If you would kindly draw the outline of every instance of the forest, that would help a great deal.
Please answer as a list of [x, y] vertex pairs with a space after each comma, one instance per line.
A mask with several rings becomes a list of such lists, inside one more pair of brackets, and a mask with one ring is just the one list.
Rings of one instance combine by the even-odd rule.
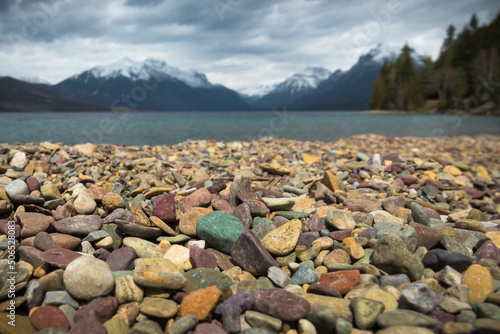
[[447, 35], [442, 44], [439, 55], [435, 61], [427, 56], [416, 58], [412, 56], [412, 48], [406, 43], [397, 58], [385, 62], [374, 85], [371, 97], [370, 106], [372, 110], [393, 110], [404, 111], [437, 112], [463, 111], [473, 114], [498, 113], [500, 105], [500, 12], [491, 23], [481, 26], [475, 13], [458, 34], [455, 26], [451, 25], [446, 30]]

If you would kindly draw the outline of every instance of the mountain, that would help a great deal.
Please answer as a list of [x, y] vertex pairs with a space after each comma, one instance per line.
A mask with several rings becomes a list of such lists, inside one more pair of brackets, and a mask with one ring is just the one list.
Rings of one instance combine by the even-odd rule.
[[331, 75], [330, 71], [322, 67], [308, 67], [301, 73], [295, 74], [281, 83], [277, 85], [268, 93], [256, 99], [254, 99], [253, 104], [257, 107], [270, 109], [271, 108], [282, 108], [290, 104], [311, 92], [323, 81]]
[[194, 71], [183, 71], [169, 65], [164, 61], [153, 59], [148, 59], [143, 62], [136, 62], [126, 57], [116, 62], [106, 66], [98, 66], [71, 77], [59, 83], [55, 87], [60, 90], [76, 95], [80, 99], [97, 104], [109, 106], [114, 110], [136, 109], [143, 110], [168, 111], [201, 110], [213, 111], [238, 110], [250, 110], [250, 106], [242, 100], [238, 93], [220, 85], [214, 85], [209, 82], [204, 74]]
[[[383, 44], [379, 44], [367, 53], [360, 56], [356, 64], [351, 67], [348, 71], [344, 72], [335, 71], [330, 77], [319, 84], [317, 88], [303, 97], [296, 100], [291, 104], [290, 108], [298, 110], [367, 110], [370, 106], [370, 97], [375, 81], [381, 70], [383, 63], [394, 59], [400, 54], [400, 48], [393, 48]], [[421, 58], [413, 49], [412, 54], [415, 66], [419, 66], [421, 62]]]
[[69, 93], [63, 92], [51, 86], [42, 84], [34, 84], [8, 77], [0, 77], [0, 111], [73, 111], [77, 110], [86, 111], [109, 110], [109, 108], [79, 101], [78, 98]]

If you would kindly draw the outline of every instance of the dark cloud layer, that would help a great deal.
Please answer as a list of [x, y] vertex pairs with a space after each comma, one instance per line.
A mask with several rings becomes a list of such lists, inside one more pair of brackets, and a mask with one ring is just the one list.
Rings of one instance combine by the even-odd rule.
[[209, 79], [236, 89], [241, 89], [277, 82], [308, 66], [323, 66], [331, 70], [350, 67], [360, 55], [381, 41], [397, 48], [407, 41], [420, 53], [436, 56], [448, 25], [452, 22], [460, 30], [474, 11], [482, 22], [488, 22], [500, 11], [500, 2], [496, 0], [420, 0], [368, 0], [364, 1], [334, 0], [88, 0], [1, 0], [0, 5], [0, 63], [9, 65], [1, 67], [0, 74], [21, 77], [40, 77], [57, 81], [93, 66], [112, 62], [125, 56], [138, 60], [154, 57], [164, 59], [175, 67], [196, 69], [207, 74]]

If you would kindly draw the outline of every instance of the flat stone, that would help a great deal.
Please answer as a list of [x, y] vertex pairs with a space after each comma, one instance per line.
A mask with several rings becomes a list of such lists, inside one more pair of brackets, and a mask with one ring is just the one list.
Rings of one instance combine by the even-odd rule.
[[153, 214], [163, 221], [167, 223], [171, 223], [176, 221], [176, 214], [175, 197], [170, 194], [162, 194], [164, 195], [159, 195], [152, 199], [153, 209]]
[[178, 309], [178, 316], [182, 317], [191, 314], [196, 316], [200, 321], [204, 321], [208, 319], [212, 314], [212, 313], [219, 301], [222, 297], [222, 293], [216, 286], [212, 286], [204, 289], [191, 292], [183, 298], [182, 302]]
[[422, 260], [422, 264], [427, 268], [434, 270], [436, 272], [441, 270], [447, 265], [460, 272], [462, 272], [468, 268], [472, 264], [472, 260], [470, 257], [460, 254], [451, 252], [441, 249], [432, 249], [427, 252]]
[[129, 235], [141, 238], [153, 238], [158, 236], [162, 234], [162, 230], [156, 227], [150, 227], [128, 222], [120, 219], [115, 219], [115, 222], [120, 228], [124, 232]]
[[179, 306], [173, 301], [160, 298], [145, 297], [140, 306], [140, 311], [145, 314], [148, 315], [160, 318], [164, 318], [168, 319], [174, 317], [176, 314]]
[[462, 281], [461, 283], [469, 287], [469, 303], [484, 302], [488, 296], [489, 293], [493, 291], [493, 279], [489, 271], [484, 267], [480, 265], [476, 264], [472, 264], [463, 274]]
[[279, 265], [266, 249], [258, 238], [251, 230], [244, 230], [236, 240], [231, 249], [231, 255], [234, 261], [245, 270], [256, 276], [264, 276], [267, 274], [269, 267], [276, 267]]
[[417, 312], [409, 310], [399, 309], [383, 313], [377, 318], [377, 323], [380, 327], [385, 328], [396, 326], [414, 326], [432, 328], [438, 323], [438, 320]]
[[94, 318], [101, 323], [103, 323], [110, 319], [114, 315], [116, 311], [118, 306], [118, 302], [116, 298], [112, 296], [106, 297], [101, 297], [93, 299], [91, 302], [80, 307], [77, 311], [74, 316], [74, 322], [76, 323], [87, 318]]
[[358, 329], [366, 330], [371, 328], [375, 325], [377, 317], [382, 313], [385, 307], [383, 303], [369, 299], [365, 298], [356, 297], [351, 299], [351, 306], [353, 310], [354, 320], [356, 325]]
[[81, 256], [70, 263], [64, 272], [63, 278], [66, 290], [74, 297], [78, 299], [87, 300], [106, 295], [112, 291], [114, 287], [114, 279], [111, 270], [107, 264], [90, 256]]
[[149, 218], [153, 225], [157, 227], [167, 234], [170, 235], [174, 236], [178, 234], [175, 230], [174, 230], [162, 220], [159, 218], [155, 216], [152, 216]]
[[427, 212], [422, 206], [415, 202], [411, 202], [410, 208], [412, 212], [412, 217], [414, 221], [423, 225], [428, 226], [429, 226], [430, 222], [430, 220], [429, 216]]
[[360, 272], [357, 270], [344, 270], [342, 271], [327, 273], [325, 273], [320, 276], [319, 282], [327, 285], [335, 289], [345, 296], [348, 292], [360, 283]]
[[390, 274], [405, 273], [413, 281], [420, 279], [423, 273], [424, 267], [418, 258], [409, 252], [407, 247], [403, 240], [397, 236], [391, 235], [386, 235], [378, 240], [378, 241], [374, 248], [371, 258], [370, 263], [374, 265], [378, 268]]
[[277, 332], [281, 329], [282, 325], [282, 321], [275, 317], [259, 312], [249, 310], [245, 312], [245, 319], [248, 324], [253, 327], [257, 328], [261, 328], [269, 331], [273, 333]]
[[181, 216], [179, 224], [179, 228], [181, 232], [189, 236], [194, 237], [197, 235], [196, 232], [197, 223], [200, 218], [208, 214], [213, 211], [212, 208], [194, 207], [188, 210]]
[[133, 273], [134, 279], [137, 285], [141, 286], [157, 288], [174, 289], [176, 290], [181, 289], [186, 286], [187, 282], [186, 278], [182, 269], [179, 268], [168, 259], [160, 258], [139, 258], [134, 261], [135, 268]]
[[53, 223], [54, 227], [57, 231], [61, 233], [68, 234], [76, 236], [86, 236], [90, 233], [101, 229], [102, 224], [102, 220], [99, 216], [95, 215], [83, 216], [85, 215], [78, 215], [73, 217], [60, 220]]
[[287, 286], [287, 285], [291, 283], [291, 278], [282, 270], [276, 266], [274, 267], [269, 267], [268, 269], [268, 273], [267, 277], [276, 285], [279, 287], [283, 288]]
[[207, 250], [195, 247], [190, 248], [190, 261], [194, 269], [195, 268], [207, 268], [214, 269], [218, 267], [218, 264], [216, 256], [214, 254]]
[[74, 260], [82, 256], [81, 254], [67, 249], [59, 248], [53, 248], [55, 249], [50, 249], [44, 252], [40, 256], [41, 260], [50, 264], [56, 267], [64, 269]]
[[133, 276], [129, 275], [120, 276], [115, 278], [115, 295], [119, 303], [122, 304], [133, 302], [142, 302], [144, 294], [143, 289], [136, 285], [134, 281]]
[[201, 188], [186, 197], [181, 203], [180, 207], [183, 213], [189, 210], [190, 208], [195, 207], [199, 207], [209, 205], [212, 199], [210, 192], [205, 188]]
[[365, 297], [369, 299], [374, 301], [381, 302], [384, 306], [383, 312], [386, 312], [394, 310], [398, 308], [398, 300], [391, 294], [381, 289], [373, 289], [366, 292]]
[[283, 256], [289, 254], [295, 247], [298, 241], [302, 228], [302, 223], [298, 220], [292, 220], [271, 231], [262, 239], [262, 243], [267, 250], [272, 254], [278, 256]]
[[323, 265], [328, 266], [334, 264], [351, 264], [351, 260], [349, 255], [345, 250], [341, 249], [334, 249], [334, 250], [327, 254], [324, 259], [323, 261]]
[[124, 247], [113, 251], [108, 257], [106, 261], [112, 271], [116, 271], [131, 270], [133, 269], [135, 259], [137, 258], [137, 254], [134, 248], [130, 247]]
[[295, 203], [295, 198], [270, 198], [264, 197], [260, 200], [272, 211], [278, 211], [282, 210], [284, 211], [291, 210]]
[[224, 211], [214, 211], [200, 218], [196, 226], [197, 234], [200, 238], [206, 241], [209, 246], [219, 250], [227, 254], [230, 254], [231, 248], [236, 240], [244, 230], [244, 228], [240, 221], [234, 216]]
[[142, 258], [163, 258], [165, 253], [164, 249], [157, 245], [149, 241], [140, 238], [134, 237], [127, 237], [123, 239], [123, 243], [125, 246], [133, 248], [135, 250], [137, 257]]
[[239, 205], [234, 209], [234, 214], [241, 222], [246, 229], [248, 229], [252, 226], [252, 222], [253, 222], [251, 214], [249, 205], [247, 203], [243, 203]]
[[408, 306], [417, 311], [426, 314], [430, 312], [440, 303], [440, 299], [438, 295], [426, 285], [421, 283], [411, 284], [401, 290], [400, 304], [408, 307]]
[[377, 331], [377, 334], [433, 334], [434, 332], [430, 329], [417, 326], [409, 326], [401, 325], [399, 326], [393, 326]]
[[429, 250], [435, 246], [442, 240], [443, 234], [439, 229], [430, 227], [424, 225], [419, 223], [412, 222], [408, 225], [415, 229], [417, 233], [417, 242], [415, 247], [417, 248], [422, 246]]
[[337, 318], [341, 318], [349, 322], [353, 321], [352, 314], [350, 308], [350, 303], [347, 299], [340, 298], [307, 293], [306, 293], [304, 294], [299, 294], [299, 296], [306, 300], [310, 303], [311, 307], [310, 313], [322, 311], [326, 311], [336, 316]]
[[168, 333], [171, 334], [183, 334], [188, 332], [193, 329], [198, 325], [199, 321], [199, 319], [194, 315], [189, 314], [183, 317], [178, 318], [168, 329]]
[[69, 324], [67, 319], [64, 313], [58, 308], [54, 306], [43, 306], [33, 311], [30, 315], [30, 321], [32, 325], [36, 330], [40, 331], [46, 328], [55, 327], [60, 327], [69, 330]]
[[50, 235], [46, 232], [40, 232], [35, 236], [34, 241], [34, 243], [35, 247], [43, 251], [46, 251], [50, 249], [57, 248], [59, 248], [58, 247]]
[[256, 291], [252, 294], [255, 299], [255, 309], [258, 311], [277, 318], [283, 321], [290, 322], [296, 321], [307, 316], [311, 308], [311, 306], [308, 301], [294, 294], [284, 290], [275, 288], [269, 289], [261, 289]]
[[414, 252], [416, 248], [417, 242], [417, 233], [416, 229], [411, 226], [404, 226], [400, 224], [393, 223], [387, 222], [379, 222], [375, 224], [374, 223], [374, 227], [377, 232], [377, 238], [381, 238], [386, 235], [395, 235], [401, 238], [405, 243], [407, 247], [410, 252]]
[[190, 292], [205, 288], [212, 286], [217, 286], [218, 289], [224, 293], [233, 283], [231, 279], [225, 274], [213, 269], [207, 268], [196, 268], [198, 269], [193, 269], [187, 272], [185, 275], [187, 282], [183, 290], [187, 292]]
[[329, 210], [327, 213], [326, 219], [326, 223], [333, 228], [339, 230], [350, 230], [354, 229], [356, 223], [350, 214], [344, 211], [337, 211]]
[[21, 237], [24, 238], [35, 236], [39, 233], [45, 231], [50, 227], [51, 223], [51, 219], [47, 216], [43, 214], [39, 213], [27, 212], [17, 212], [16, 216], [19, 222], [22, 227], [21, 232]]
[[375, 211], [372, 211], [370, 214], [374, 217], [374, 224], [383, 222], [396, 224], [403, 225], [404, 222], [403, 219], [396, 217], [391, 214], [390, 213], [383, 210], [379, 210]]

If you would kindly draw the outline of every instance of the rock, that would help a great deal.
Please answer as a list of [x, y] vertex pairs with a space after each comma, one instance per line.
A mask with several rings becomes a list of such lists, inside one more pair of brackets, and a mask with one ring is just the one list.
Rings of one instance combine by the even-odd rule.
[[152, 202], [153, 206], [153, 214], [163, 221], [167, 223], [171, 223], [176, 221], [176, 214], [175, 197], [170, 194], [162, 194], [164, 195], [159, 195], [153, 198]]
[[68, 292], [74, 297], [78, 299], [87, 300], [101, 296], [103, 296], [111, 292], [114, 287], [114, 279], [110, 268], [106, 263], [89, 256], [82, 256], [72, 261], [67, 267], [63, 276], [65, 286]]
[[[311, 307], [310, 314], [320, 311], [324, 311], [328, 312], [338, 318], [342, 318], [347, 321], [352, 322], [352, 314], [350, 308], [350, 304], [348, 300], [341, 298], [305, 293], [306, 294], [299, 294], [300, 297], [306, 300], [310, 303]], [[308, 316], [307, 318], [311, 320]]]
[[382, 209], [381, 202], [380, 200], [374, 199], [367, 196], [355, 196], [353, 197], [349, 197], [344, 200], [344, 204], [347, 206], [354, 207], [359, 207], [363, 208], [368, 212], [377, 211]]
[[22, 227], [21, 232], [21, 238], [27, 238], [32, 236], [36, 236], [38, 233], [46, 231], [50, 227], [51, 223], [51, 219], [47, 216], [43, 214], [39, 213], [27, 212], [18, 212], [16, 215], [19, 222]]
[[187, 212], [190, 208], [194, 207], [198, 207], [205, 206], [209, 204], [210, 204], [212, 198], [210, 192], [205, 188], [201, 188], [186, 197], [182, 202], [180, 206], [182, 212]]
[[43, 302], [45, 304], [43, 305], [59, 306], [65, 304], [69, 305], [75, 309], [79, 309], [79, 303], [76, 301], [70, 296], [68, 292], [64, 291], [49, 291], [45, 294], [45, 298]]
[[79, 193], [76, 197], [73, 203], [76, 211], [78, 214], [85, 215], [92, 214], [95, 210], [97, 205], [94, 199], [90, 196], [89, 192], [85, 189], [85, 190]]
[[134, 326], [126, 333], [135, 334], [163, 334], [164, 332], [158, 323], [154, 321], [150, 320], [144, 320], [134, 324]]
[[432, 249], [426, 253], [422, 261], [423, 265], [427, 268], [434, 270], [436, 272], [441, 270], [447, 265], [460, 272], [462, 272], [468, 268], [472, 264], [472, 260], [470, 257], [460, 254], [451, 252], [441, 249]]
[[231, 253], [231, 248], [236, 240], [244, 230], [244, 227], [238, 219], [232, 215], [224, 211], [214, 211], [204, 216], [199, 219], [196, 227], [197, 235], [202, 239], [206, 241], [208, 245], [217, 249], [227, 254]]
[[394, 310], [398, 308], [398, 302], [395, 297], [391, 294], [381, 289], [372, 289], [374, 290], [370, 290], [366, 293], [365, 298], [367, 298], [371, 300], [381, 302], [384, 306], [383, 312], [386, 312]]
[[164, 232], [169, 235], [175, 236], [178, 234], [172, 228], [156, 216], [151, 216], [149, 219], [153, 224]]
[[414, 252], [416, 248], [417, 242], [417, 231], [411, 226], [404, 226], [400, 224], [383, 222], [379, 222], [374, 225], [374, 227], [377, 232], [377, 238], [381, 238], [387, 235], [394, 235], [399, 237], [406, 243], [407, 247], [410, 252]]
[[123, 199], [119, 194], [111, 192], [110, 192], [103, 196], [102, 201], [103, 206], [106, 211], [106, 212], [110, 213], [119, 208], [125, 209], [126, 207], [125, 201]]
[[329, 210], [327, 213], [326, 219], [326, 223], [333, 228], [340, 230], [350, 230], [354, 229], [356, 223], [350, 214], [346, 212], [342, 211], [337, 211]]
[[403, 225], [404, 221], [400, 218], [398, 218], [383, 210], [376, 210], [378, 211], [373, 211], [370, 213], [373, 217], [374, 219], [374, 223], [380, 223], [382, 222]]
[[435, 333], [431, 330], [426, 328], [415, 326], [411, 326], [400, 325], [396, 326], [393, 326], [377, 331], [377, 334], [430, 334]]
[[46, 182], [41, 186], [40, 190], [44, 199], [47, 201], [59, 199], [61, 198], [61, 195], [58, 189], [54, 183], [50, 182]]
[[417, 257], [409, 252], [403, 240], [397, 236], [387, 235], [378, 240], [378, 241], [374, 248], [371, 258], [370, 263], [390, 274], [405, 273], [413, 281], [420, 279], [424, 270], [424, 266]]
[[134, 260], [135, 267], [133, 275], [136, 285], [148, 287], [171, 289], [182, 289], [187, 283], [186, 278], [184, 275], [183, 270], [179, 268], [168, 259], [160, 258], [142, 258]]
[[192, 269], [192, 266], [190, 260], [190, 251], [188, 248], [178, 245], [173, 245], [168, 248], [165, 252], [164, 258], [171, 260], [174, 264], [186, 271]]
[[410, 206], [412, 213], [412, 217], [414, 221], [423, 225], [428, 226], [429, 226], [430, 222], [430, 219], [427, 212], [422, 206], [415, 202], [412, 202]]
[[[137, 257], [144, 258], [164, 258], [165, 251], [159, 246], [149, 241], [140, 238], [134, 237], [127, 237], [123, 239], [123, 244], [128, 247], [134, 249]], [[129, 250], [126, 251], [120, 250], [116, 255], [125, 255], [126, 257], [125, 259], [128, 264], [132, 256], [132, 252]], [[121, 253], [125, 252], [127, 253]]]
[[261, 328], [269, 331], [275, 333], [281, 329], [282, 325], [282, 321], [275, 317], [264, 314], [264, 313], [249, 310], [245, 312], [245, 319], [248, 324], [253, 327], [257, 328]]
[[214, 254], [207, 250], [195, 247], [190, 248], [190, 261], [194, 269], [195, 268], [207, 268], [214, 269], [218, 267], [217, 259]]
[[195, 328], [199, 322], [198, 318], [194, 315], [189, 314], [183, 317], [178, 318], [168, 329], [168, 333], [171, 334], [183, 334]]
[[323, 265], [328, 266], [332, 264], [338, 264], [336, 263], [347, 264], [351, 264], [351, 260], [349, 254], [345, 251], [342, 249], [335, 249], [332, 251], [327, 255], [325, 257], [323, 261]]
[[125, 334], [126, 334], [129, 328], [127, 323], [125, 320], [118, 318], [112, 318], [104, 323], [103, 325], [106, 329], [108, 333]]
[[429, 250], [435, 246], [442, 240], [443, 234], [439, 229], [430, 227], [417, 223], [412, 222], [408, 225], [415, 229], [417, 233], [417, 242], [415, 248], [418, 248], [422, 246]]
[[225, 333], [238, 333], [241, 331], [241, 327], [240, 316], [242, 311], [240, 307], [236, 305], [227, 305], [222, 312], [222, 327]]
[[178, 310], [178, 316], [182, 317], [191, 314], [196, 316], [200, 321], [204, 321], [208, 319], [211, 315], [217, 304], [222, 297], [222, 293], [216, 286], [212, 286], [204, 289], [191, 292], [183, 298], [182, 302]]
[[14, 200], [17, 196], [22, 195], [29, 195], [29, 189], [27, 184], [23, 181], [19, 179], [17, 179], [5, 185], [5, 192], [9, 198], [12, 202], [17, 202]]
[[322, 183], [330, 190], [333, 192], [337, 190], [340, 190], [339, 183], [338, 179], [337, 179], [333, 173], [327, 170], [325, 173], [323, 178], [321, 182]]
[[384, 304], [370, 299], [358, 297], [351, 299], [351, 306], [353, 310], [354, 320], [356, 325], [359, 329], [366, 330], [371, 328], [375, 325], [377, 317], [384, 311]]
[[253, 221], [252, 218], [249, 205], [247, 203], [243, 203], [239, 205], [234, 209], [234, 214], [241, 222], [246, 229], [249, 229], [251, 226]]
[[145, 314], [148, 315], [160, 318], [165, 318], [169, 319], [175, 316], [177, 312], [178, 306], [174, 301], [168, 300], [161, 298], [157, 298], [145, 297], [140, 306], [140, 311]]
[[485, 259], [492, 259], [498, 262], [500, 261], [500, 250], [492, 241], [488, 240], [487, 240], [479, 247], [474, 255], [478, 260]]
[[269, 289], [261, 289], [256, 291], [252, 294], [255, 299], [255, 309], [258, 311], [277, 318], [283, 321], [290, 322], [296, 321], [307, 316], [311, 308], [311, 306], [308, 301], [294, 294], [284, 290], [275, 288]]
[[438, 322], [437, 320], [426, 315], [414, 311], [408, 310], [399, 309], [383, 313], [377, 318], [377, 323], [380, 327], [385, 328], [396, 326], [417, 326], [422, 327], [433, 328]]
[[314, 271], [314, 270], [310, 268], [305, 265], [301, 265], [295, 272], [291, 277], [292, 283], [293, 284], [301, 285], [306, 284], [310, 284], [316, 282], [318, 278], [318, 276]]
[[328, 273], [325, 273], [320, 276], [319, 282], [327, 285], [335, 289], [345, 296], [348, 292], [352, 289], [359, 284], [360, 278], [360, 272], [357, 270], [345, 270], [341, 271]]
[[54, 227], [58, 232], [78, 236], [86, 236], [90, 233], [94, 231], [100, 230], [102, 224], [102, 220], [99, 216], [95, 215], [83, 216], [85, 215], [78, 215], [73, 217], [60, 220], [53, 223]]
[[244, 230], [236, 240], [231, 249], [231, 255], [234, 261], [245, 270], [256, 276], [264, 276], [267, 274], [269, 267], [278, 267], [277, 263], [260, 241], [250, 230]]
[[262, 243], [265, 248], [272, 254], [278, 256], [283, 256], [289, 254], [295, 247], [298, 241], [300, 233], [302, 229], [302, 223], [298, 220], [292, 220], [271, 231], [262, 239]]
[[40, 331], [46, 328], [55, 327], [60, 327], [69, 330], [69, 324], [67, 319], [64, 313], [58, 308], [54, 306], [43, 306], [33, 311], [30, 315], [30, 320], [31, 324], [36, 330]]
[[40, 256], [41, 260], [50, 264], [56, 267], [64, 269], [73, 261], [78, 258], [82, 256], [81, 254], [67, 249], [59, 248], [54, 248], [43, 252]]
[[440, 302], [439, 296], [426, 285], [421, 283], [416, 284], [411, 284], [401, 290], [400, 305], [408, 306], [422, 313], [426, 314], [432, 311]]
[[225, 293], [228, 288], [233, 284], [232, 280], [225, 274], [213, 269], [205, 268], [199, 268], [195, 269], [192, 269], [185, 274], [187, 282], [183, 290], [189, 292], [190, 292], [209, 287], [215, 285], [221, 291]]
[[461, 274], [450, 266], [445, 266], [441, 271], [437, 272], [434, 276], [434, 278], [438, 280], [448, 286], [455, 286], [461, 284], [462, 278], [462, 274]]
[[101, 323], [103, 323], [110, 319], [114, 315], [116, 311], [118, 306], [118, 302], [116, 298], [112, 296], [106, 297], [96, 298], [89, 303], [80, 307], [77, 311], [74, 317], [74, 320], [76, 323], [87, 318], [94, 318]]
[[207, 215], [214, 210], [210, 208], [193, 207], [188, 210], [181, 216], [179, 224], [179, 228], [181, 232], [189, 236], [194, 237], [197, 235], [196, 232], [197, 223], [200, 218]]
[[270, 198], [264, 197], [260, 200], [272, 211], [278, 211], [282, 210], [284, 211], [291, 210], [295, 203], [295, 198]]
[[476, 328], [479, 333], [493, 333], [491, 334], [498, 332], [498, 328], [500, 328], [500, 321], [492, 319], [482, 318], [474, 321], [474, 324]]
[[162, 234], [162, 230], [158, 228], [154, 227], [149, 227], [141, 225], [134, 223], [132, 223], [118, 219], [116, 219], [115, 222], [120, 228], [124, 232], [130, 235], [141, 238], [153, 238], [158, 236]]
[[476, 264], [472, 264], [463, 274], [462, 283], [468, 286], [470, 291], [469, 296], [470, 296], [469, 303], [484, 302], [491, 291], [493, 291], [493, 280], [489, 271], [484, 267], [480, 265]]
[[136, 285], [134, 281], [133, 276], [129, 275], [125, 275], [123, 276], [119, 276], [115, 278], [115, 295], [119, 303], [122, 304], [133, 302], [142, 302], [144, 294], [143, 289]]
[[287, 285], [291, 283], [291, 279], [284, 271], [277, 267], [269, 267], [268, 269], [268, 273], [267, 277], [277, 286], [283, 288], [287, 286]]
[[391, 214], [393, 214], [396, 212], [398, 208], [404, 208], [406, 203], [406, 199], [404, 197], [400, 196], [392, 196], [388, 197], [382, 201], [382, 205], [385, 210]]

